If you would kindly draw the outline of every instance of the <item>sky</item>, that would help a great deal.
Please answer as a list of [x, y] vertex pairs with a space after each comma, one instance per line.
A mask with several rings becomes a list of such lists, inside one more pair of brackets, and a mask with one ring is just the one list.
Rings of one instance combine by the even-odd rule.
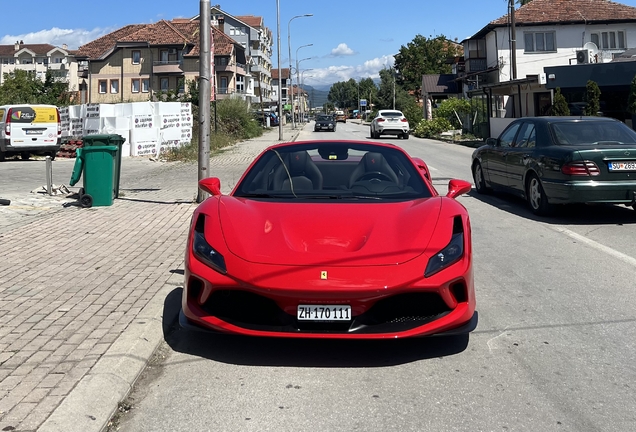
[[[254, 15], [263, 17], [265, 25], [271, 29], [274, 37], [272, 64], [277, 69], [279, 61], [277, 42], [280, 33], [280, 67], [289, 67], [289, 40], [294, 65], [298, 59], [304, 85], [321, 86], [350, 79], [377, 78], [380, 69], [393, 66], [393, 56], [419, 34], [428, 38], [442, 35], [459, 42], [473, 35], [491, 21], [507, 14], [507, 0], [455, 0], [451, 1], [429, 0], [367, 0], [357, 1], [335, 0], [279, 0], [277, 9], [277, 0], [211, 0], [212, 5], [219, 5], [223, 11], [233, 16]], [[27, 10], [22, 2], [2, 0], [2, 16], [15, 19], [4, 19], [0, 31], [0, 44], [12, 44], [18, 40], [28, 43], [48, 43], [58, 46], [65, 44], [74, 49], [103, 35], [129, 24], [153, 23], [163, 19], [190, 18], [199, 14], [201, 0], [108, 0], [104, 1], [66, 0], [51, 2], [37, 1]], [[619, 2], [636, 8], [636, 0], [623, 0]], [[311, 13], [312, 17], [292, 18]], [[276, 21], [280, 15], [280, 27]]]

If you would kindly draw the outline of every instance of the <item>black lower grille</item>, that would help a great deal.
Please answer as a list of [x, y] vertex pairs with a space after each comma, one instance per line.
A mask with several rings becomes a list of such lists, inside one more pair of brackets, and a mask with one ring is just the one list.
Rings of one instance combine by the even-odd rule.
[[247, 291], [235, 290], [218, 290], [213, 293], [205, 304], [200, 306], [205, 312], [237, 326], [254, 330], [282, 332], [333, 333], [377, 333], [408, 330], [435, 320], [447, 314], [451, 311], [438, 294], [426, 292], [401, 294], [379, 300], [365, 313], [356, 317], [350, 322], [322, 322], [298, 321], [295, 315], [286, 314], [273, 300]]

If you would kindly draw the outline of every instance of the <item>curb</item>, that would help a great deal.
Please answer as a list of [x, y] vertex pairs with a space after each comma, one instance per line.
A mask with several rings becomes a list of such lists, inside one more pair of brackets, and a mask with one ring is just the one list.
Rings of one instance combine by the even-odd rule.
[[164, 317], [164, 300], [174, 288], [174, 284], [170, 284], [171, 278], [179, 278], [179, 284], [182, 284], [181, 275], [173, 274], [166, 281], [164, 286], [150, 301], [131, 324], [119, 337], [98, 362], [39, 428], [37, 432], [100, 432], [106, 429], [120, 402], [126, 398], [151, 357], [164, 339], [162, 322], [175, 323], [178, 318], [178, 310]]

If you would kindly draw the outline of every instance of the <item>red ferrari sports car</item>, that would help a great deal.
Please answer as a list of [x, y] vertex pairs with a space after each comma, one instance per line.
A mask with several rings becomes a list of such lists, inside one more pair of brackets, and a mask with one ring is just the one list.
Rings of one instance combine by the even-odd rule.
[[211, 194], [193, 213], [187, 245], [184, 289], [180, 322], [183, 327], [244, 335], [277, 337], [374, 339], [468, 333], [477, 326], [472, 265], [471, 229], [467, 210], [454, 198], [470, 190], [472, 184], [461, 180], [450, 180], [447, 196], [440, 196], [433, 186], [426, 164], [394, 145], [353, 141], [307, 141], [280, 144], [268, 148], [253, 162], [229, 195], [221, 194], [219, 178], [201, 179], [199, 186]]

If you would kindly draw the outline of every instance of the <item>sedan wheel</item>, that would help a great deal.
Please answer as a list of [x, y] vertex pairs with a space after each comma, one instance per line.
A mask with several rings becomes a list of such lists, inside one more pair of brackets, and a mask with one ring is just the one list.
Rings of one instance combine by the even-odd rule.
[[473, 167], [473, 177], [476, 190], [479, 194], [484, 194], [488, 192], [488, 189], [486, 185], [484, 177], [483, 170], [480, 163], [476, 162]]
[[538, 215], [547, 215], [551, 213], [554, 207], [548, 203], [546, 195], [539, 179], [534, 174], [530, 179], [527, 184], [526, 196], [532, 212]]

